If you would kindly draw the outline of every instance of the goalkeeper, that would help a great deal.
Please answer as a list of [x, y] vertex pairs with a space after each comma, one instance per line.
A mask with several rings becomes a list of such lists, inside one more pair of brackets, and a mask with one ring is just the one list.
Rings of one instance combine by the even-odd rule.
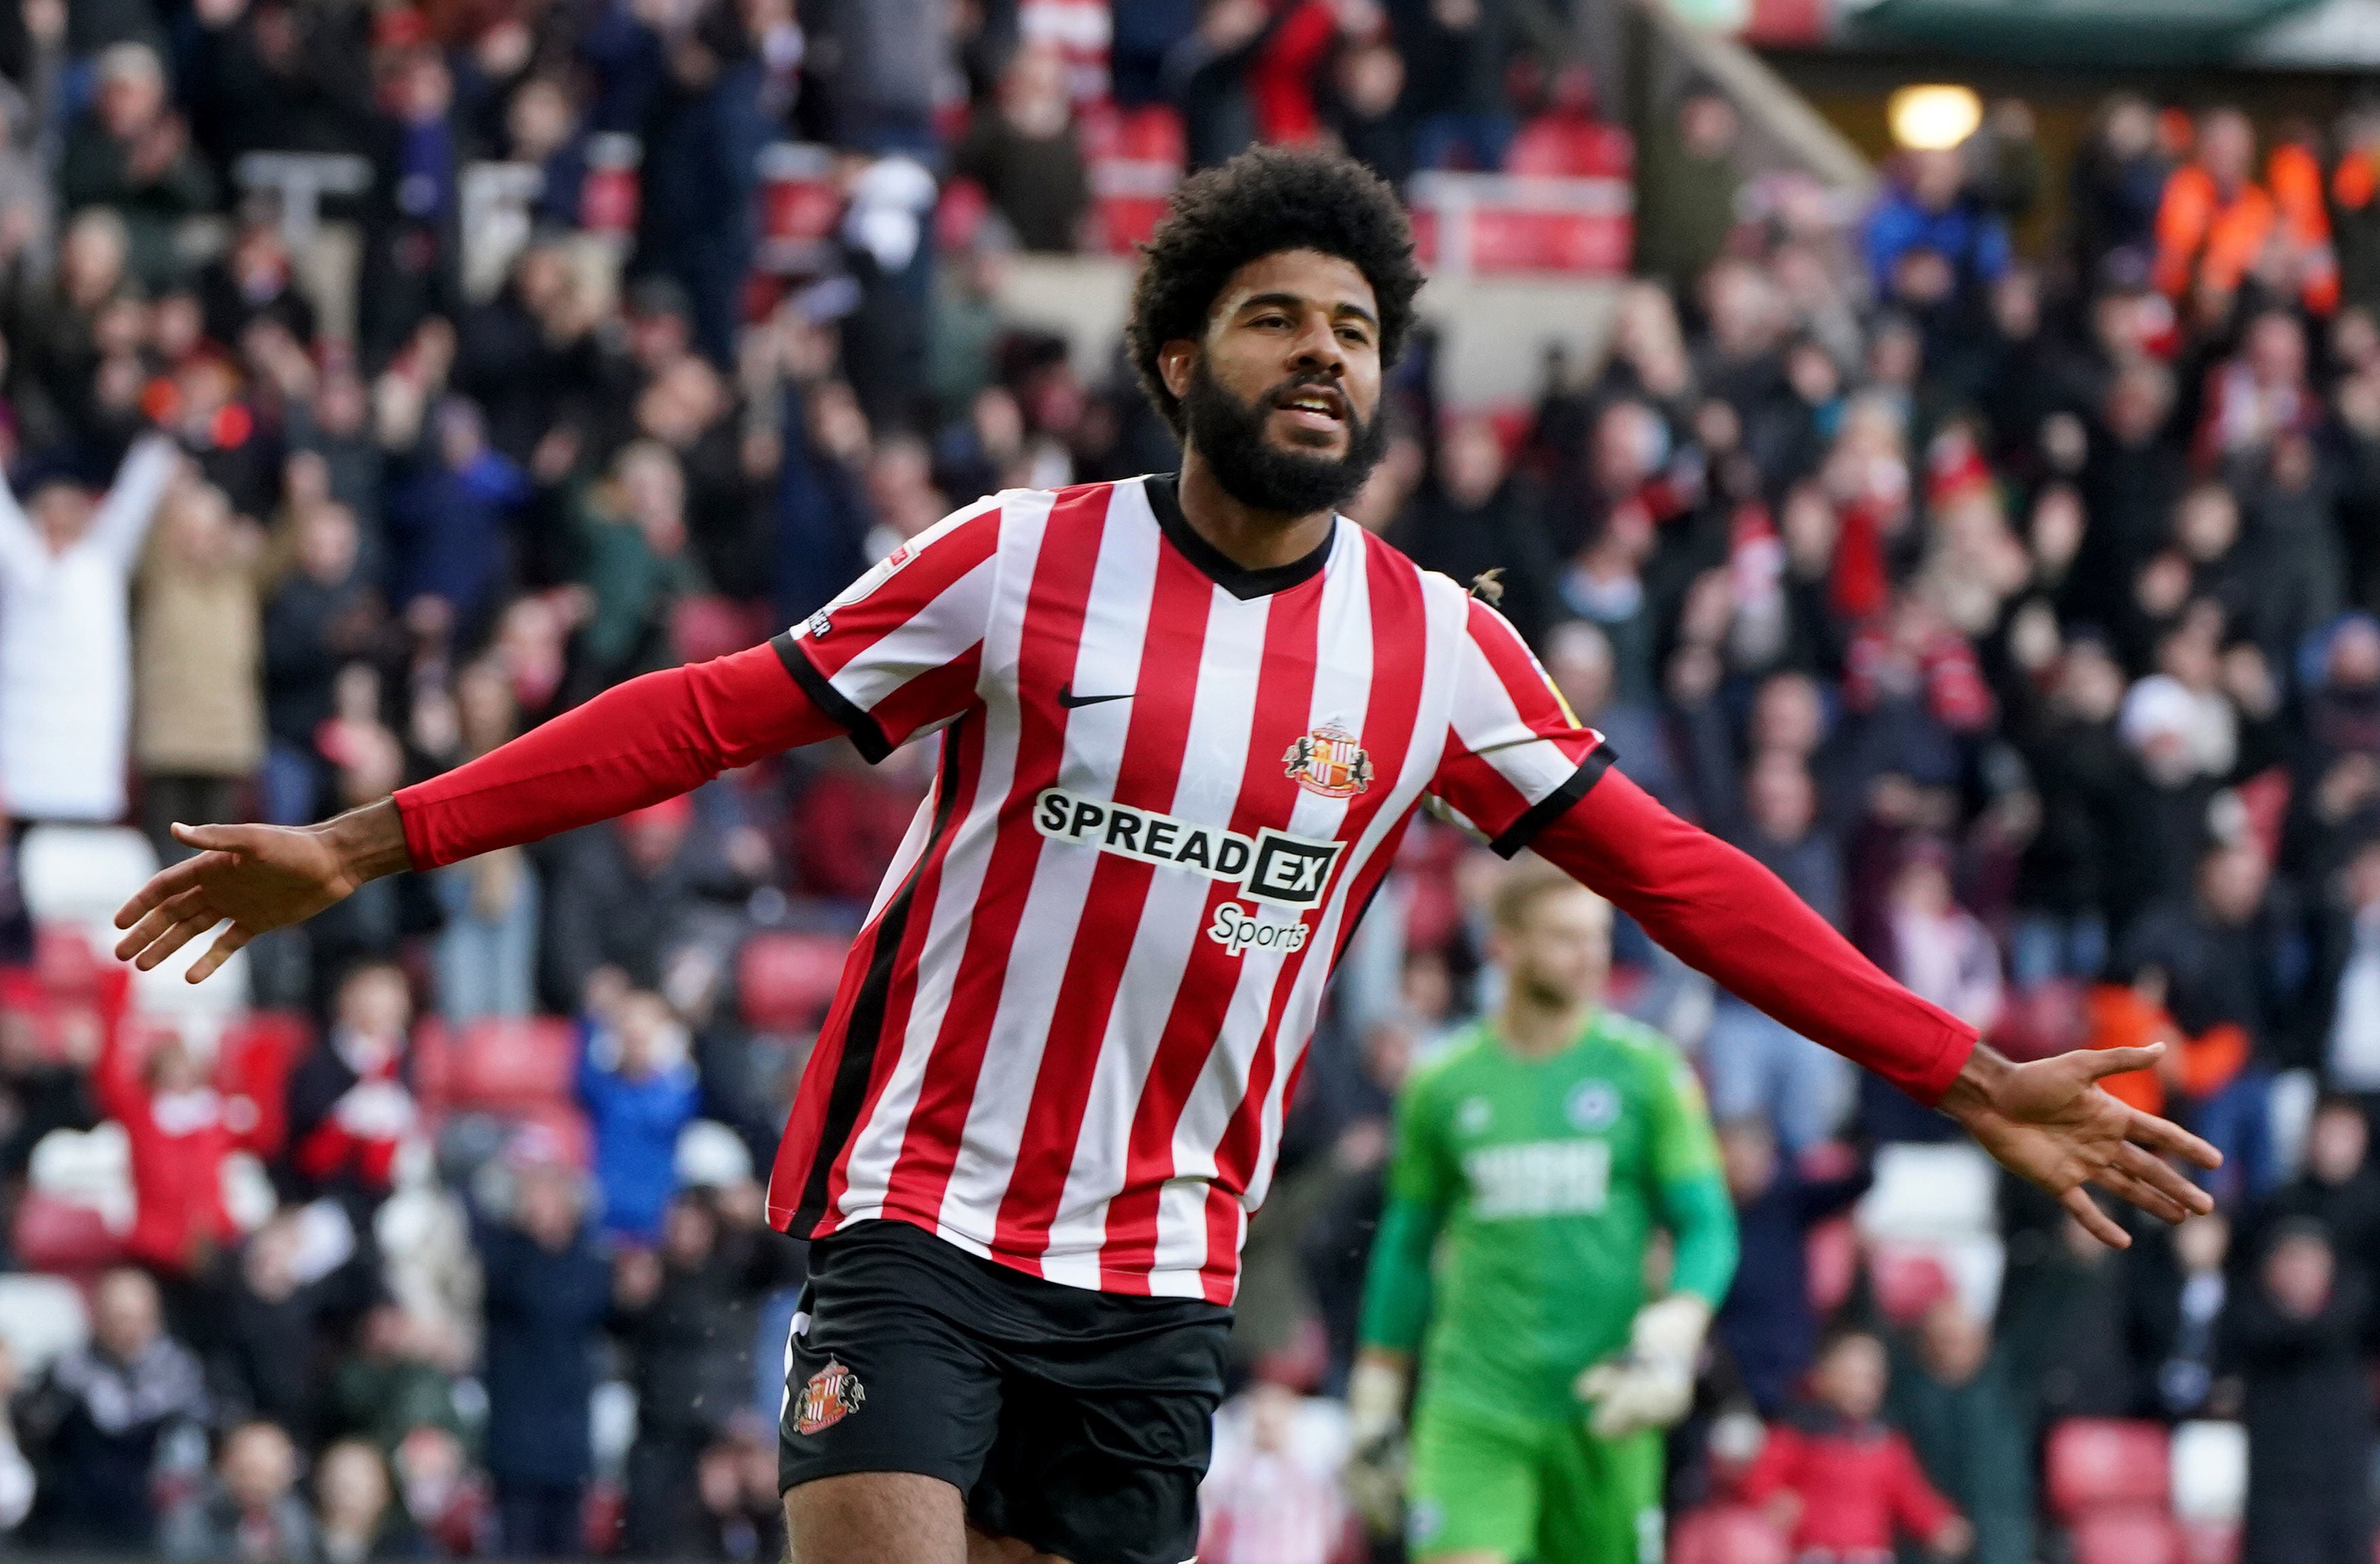
[[[1415, 1557], [1451, 1564], [1658, 1564], [1662, 1552], [1663, 1437], [1688, 1408], [1703, 1335], [1736, 1267], [1737, 1235], [1706, 1109], [1691, 1073], [1661, 1034], [1598, 1008], [1609, 964], [1609, 904], [1558, 871], [1524, 859], [1498, 889], [1490, 952], [1506, 986], [1501, 1007], [1409, 1083], [1400, 1101], [1386, 1208], [1370, 1263], [1350, 1406], [1356, 1456], [1349, 1479], [1358, 1503], [1377, 1523], [1393, 1515], [1405, 1379], [1416, 1347], [1424, 1359], [1412, 1430], [1406, 1535]], [[1676, 1253], [1669, 1291], [1647, 1302], [1645, 1256], [1655, 1227], [1672, 1233]]]

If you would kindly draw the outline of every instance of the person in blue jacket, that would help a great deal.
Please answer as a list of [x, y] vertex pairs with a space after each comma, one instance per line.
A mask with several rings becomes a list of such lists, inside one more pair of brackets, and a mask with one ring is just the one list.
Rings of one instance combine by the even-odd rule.
[[687, 1037], [664, 999], [650, 990], [631, 990], [613, 1003], [608, 1024], [592, 1019], [584, 1027], [577, 1091], [591, 1121], [596, 1181], [601, 1194], [602, 1230], [615, 1239], [645, 1247], [658, 1243], [667, 1206], [676, 1189], [674, 1160], [678, 1134], [697, 1116], [700, 1080], [688, 1054]]

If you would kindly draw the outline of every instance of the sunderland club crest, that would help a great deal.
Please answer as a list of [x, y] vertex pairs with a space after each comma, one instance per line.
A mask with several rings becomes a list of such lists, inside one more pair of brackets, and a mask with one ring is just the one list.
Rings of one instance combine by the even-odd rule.
[[853, 1371], [833, 1358], [806, 1383], [795, 1411], [795, 1429], [804, 1436], [818, 1434], [860, 1409], [866, 1399], [865, 1388]]
[[1375, 774], [1372, 762], [1354, 734], [1335, 725], [1318, 726], [1294, 741], [1284, 755], [1285, 774], [1307, 791], [1326, 797], [1346, 798], [1367, 790]]

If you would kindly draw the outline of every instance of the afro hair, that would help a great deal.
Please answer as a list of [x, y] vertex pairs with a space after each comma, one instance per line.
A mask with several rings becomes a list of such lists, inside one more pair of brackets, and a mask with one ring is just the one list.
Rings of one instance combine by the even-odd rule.
[[1158, 366], [1160, 348], [1168, 341], [1203, 337], [1213, 304], [1234, 272], [1254, 259], [1288, 250], [1309, 249], [1345, 260], [1359, 269], [1374, 290], [1378, 311], [1379, 350], [1384, 370], [1397, 361], [1413, 321], [1415, 298], [1425, 278], [1416, 262], [1410, 222], [1393, 188], [1370, 170], [1342, 155], [1258, 146], [1185, 180], [1145, 249], [1146, 262], [1135, 288], [1126, 336], [1134, 367], [1148, 397], [1179, 435], [1184, 426], [1180, 401], [1165, 387]]

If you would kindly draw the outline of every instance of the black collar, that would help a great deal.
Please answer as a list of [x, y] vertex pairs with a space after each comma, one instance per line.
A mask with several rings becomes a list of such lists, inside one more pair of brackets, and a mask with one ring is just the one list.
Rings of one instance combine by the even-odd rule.
[[1237, 564], [1191, 527], [1179, 503], [1177, 474], [1151, 475], [1144, 479], [1144, 491], [1162, 533], [1190, 563], [1236, 598], [1246, 600], [1283, 591], [1305, 582], [1321, 572], [1337, 538], [1337, 524], [1307, 555], [1285, 564], [1255, 570]]

